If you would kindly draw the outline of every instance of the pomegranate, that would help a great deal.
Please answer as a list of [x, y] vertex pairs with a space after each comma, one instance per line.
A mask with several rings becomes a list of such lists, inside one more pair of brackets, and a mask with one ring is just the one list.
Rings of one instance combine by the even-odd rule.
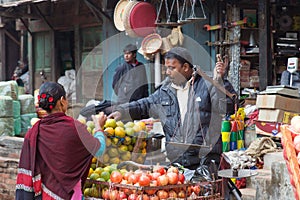
[[167, 199], [169, 196], [168, 192], [167, 192], [164, 190], [159, 190], [158, 192], [157, 190], [157, 195], [159, 199]]
[[168, 168], [167, 173], [173, 172], [178, 174], [179, 172], [178, 168], [177, 167], [171, 166], [172, 167]]
[[158, 186], [163, 186], [168, 185], [168, 176], [166, 175], [162, 175], [158, 177], [157, 180]]
[[157, 172], [161, 174], [162, 175], [166, 173], [166, 170], [163, 168], [165, 167], [163, 167], [158, 164], [159, 165], [154, 166], [153, 171], [153, 172]]
[[172, 185], [178, 184], [177, 183], [179, 179], [178, 176], [178, 174], [174, 172], [168, 172], [167, 175], [168, 179], [168, 183]]
[[168, 194], [170, 198], [177, 198], [177, 194], [174, 190], [170, 190]]
[[111, 182], [116, 183], [120, 183], [121, 182], [123, 178], [122, 174], [118, 171], [113, 171], [110, 176], [110, 178]]
[[140, 177], [138, 182], [140, 186], [149, 186], [150, 185], [150, 181], [151, 181], [149, 177], [145, 174], [142, 174]]

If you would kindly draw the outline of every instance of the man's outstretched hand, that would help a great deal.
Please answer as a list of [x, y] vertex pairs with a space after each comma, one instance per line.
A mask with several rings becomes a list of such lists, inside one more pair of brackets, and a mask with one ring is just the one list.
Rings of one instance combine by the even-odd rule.
[[118, 111], [114, 111], [116, 112], [112, 112], [108, 117], [108, 118], [112, 118], [116, 120], [117, 120], [121, 119], [121, 115], [122, 116], [120, 112]]

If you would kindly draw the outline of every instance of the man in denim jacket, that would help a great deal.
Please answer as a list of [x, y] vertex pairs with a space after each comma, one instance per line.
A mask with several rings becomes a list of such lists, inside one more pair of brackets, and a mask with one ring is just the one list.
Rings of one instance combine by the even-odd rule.
[[[191, 56], [187, 49], [180, 47], [173, 47], [164, 57], [165, 61], [166, 73], [168, 77], [160, 87], [152, 94], [149, 97], [128, 103], [119, 105], [109, 117], [117, 119], [124, 118], [141, 119], [149, 114], [149, 116], [160, 119], [166, 138], [166, 149], [168, 159], [172, 162], [177, 162], [186, 167], [192, 169], [196, 169], [202, 159], [202, 163], [207, 164], [213, 158], [218, 164], [222, 150], [221, 133], [220, 135], [222, 115], [227, 114], [234, 113], [234, 102], [222, 92], [215, 87], [212, 83], [196, 73]], [[217, 62], [215, 68], [214, 72], [218, 77], [223, 78], [226, 70], [226, 65], [222, 62]], [[207, 153], [207, 148], [192, 148], [185, 144], [186, 148], [182, 148], [167, 142], [203, 145], [211, 147]], [[219, 83], [225, 87], [229, 92], [235, 93], [233, 87], [227, 80], [219, 79]]]

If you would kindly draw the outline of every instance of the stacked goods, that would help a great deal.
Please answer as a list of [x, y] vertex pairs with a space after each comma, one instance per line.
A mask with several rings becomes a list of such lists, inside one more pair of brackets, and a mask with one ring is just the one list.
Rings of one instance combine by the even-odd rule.
[[221, 133], [222, 135], [222, 151], [224, 152], [228, 152], [230, 149], [230, 140], [231, 128], [231, 124], [229, 120], [224, 120], [222, 123]]
[[244, 148], [244, 143], [245, 138], [244, 133], [244, 119], [245, 115], [244, 110], [243, 108], [239, 108], [239, 109], [235, 114], [230, 117], [230, 120], [228, 119], [223, 120], [221, 129], [222, 141], [222, 146], [223, 152], [226, 152]]
[[241, 88], [245, 88], [250, 86], [250, 72], [251, 62], [247, 60], [241, 60], [241, 67], [239, 69], [240, 84]]
[[13, 100], [17, 100], [18, 98], [18, 86], [16, 82], [17, 81], [7, 81], [3, 82], [0, 82], [0, 96], [10, 96]]
[[259, 110], [259, 112], [258, 121], [275, 123], [273, 122], [275, 122], [287, 124], [290, 124], [290, 121], [293, 116], [299, 115], [300, 111], [300, 106], [299, 108], [300, 100], [300, 99], [291, 97], [283, 96], [276, 94], [266, 94], [264, 95], [258, 95], [257, 98], [256, 105]]
[[0, 136], [6, 135], [13, 136], [14, 136], [14, 129], [13, 110], [13, 99], [9, 96], [0, 96], [0, 128], [1, 126], [0, 132]]
[[[116, 165], [112, 165], [105, 168], [98, 168], [92, 173], [85, 186], [83, 192], [86, 199], [89, 197], [99, 198], [111, 200], [118, 199], [129, 199], [133, 200], [142, 199], [148, 200], [151, 199], [166, 199], [170, 198], [175, 199], [177, 198], [182, 199], [199, 199], [200, 196], [204, 197], [215, 197], [212, 199], [221, 199], [220, 193], [216, 194], [213, 192], [220, 191], [221, 187], [215, 182], [208, 183], [188, 183], [185, 179], [184, 175], [177, 167], [171, 166], [167, 168], [159, 165], [155, 165], [147, 170], [144, 167], [144, 170], [138, 169], [134, 171], [129, 171], [125, 169], [117, 169]], [[213, 187], [213, 183], [216, 185]]]
[[13, 114], [14, 128], [14, 132], [16, 136], [19, 136], [21, 132], [21, 119], [20, 115], [21, 107], [20, 102], [16, 100], [13, 100]]
[[21, 111], [20, 119], [21, 117], [21, 136], [24, 136], [28, 129], [31, 127], [31, 123], [30, 122], [32, 118], [36, 118], [37, 116], [34, 102], [34, 98], [32, 95], [28, 94], [23, 94], [25, 95], [20, 95], [19, 94], [18, 99], [20, 103]]
[[299, 200], [300, 198], [300, 170], [299, 166], [300, 162], [300, 116], [295, 116], [297, 117], [293, 117], [291, 121], [291, 125], [285, 125], [281, 126], [282, 136], [282, 140], [281, 140], [284, 150], [283, 152], [286, 163], [290, 177], [290, 181], [294, 191], [295, 195], [295, 199]]

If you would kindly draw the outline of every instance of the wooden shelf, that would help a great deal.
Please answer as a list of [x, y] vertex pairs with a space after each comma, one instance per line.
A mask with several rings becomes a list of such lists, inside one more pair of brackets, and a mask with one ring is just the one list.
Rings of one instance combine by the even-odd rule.
[[252, 54], [240, 55], [240, 57], [245, 57], [250, 58], [254, 57], [252, 58], [256, 57], [260, 57], [259, 56], [258, 52], [257, 54]]
[[259, 28], [253, 27], [254, 28], [250, 27], [241, 27], [242, 30], [259, 30]]

